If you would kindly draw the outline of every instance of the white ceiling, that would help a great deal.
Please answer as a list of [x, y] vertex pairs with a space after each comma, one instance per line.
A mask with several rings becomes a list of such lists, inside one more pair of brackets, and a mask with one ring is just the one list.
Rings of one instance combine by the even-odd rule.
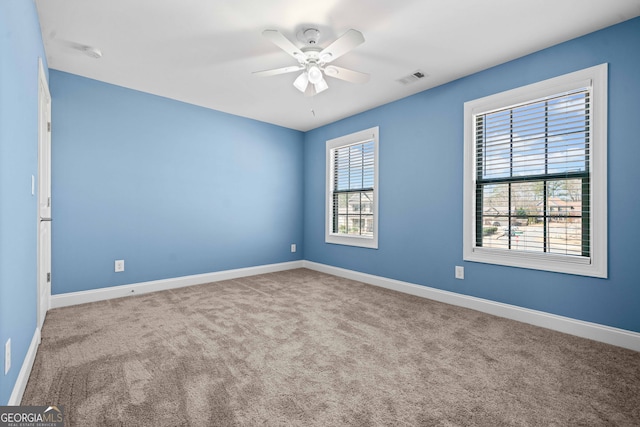
[[[36, 0], [49, 68], [294, 129], [305, 131], [445, 83], [507, 61], [640, 15], [640, 0], [240, 0]], [[357, 84], [326, 78], [330, 89], [313, 97], [304, 97], [292, 84], [298, 73], [261, 77], [251, 75], [253, 71], [296, 65], [296, 61], [261, 35], [264, 29], [277, 29], [300, 47], [296, 34], [302, 27], [315, 27], [321, 31], [319, 46], [325, 47], [351, 28], [361, 31], [366, 39], [364, 43], [334, 61], [334, 65], [370, 73], [369, 83]], [[94, 59], [72, 47], [74, 43], [101, 49], [102, 58]], [[409, 85], [403, 85], [396, 80], [422, 70], [428, 77]]]

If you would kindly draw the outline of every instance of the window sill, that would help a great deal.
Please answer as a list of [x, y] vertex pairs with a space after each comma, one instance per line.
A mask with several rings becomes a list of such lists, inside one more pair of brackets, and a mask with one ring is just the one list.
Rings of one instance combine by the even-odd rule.
[[362, 237], [354, 236], [339, 235], [335, 234], [331, 234], [325, 237], [325, 243], [359, 247], [374, 249], [378, 249], [378, 245], [377, 238]]
[[468, 261], [499, 265], [570, 274], [602, 278], [607, 278], [606, 264], [596, 262], [592, 259], [581, 257], [557, 254], [541, 253], [529, 253], [510, 251], [498, 249], [478, 248], [473, 248], [465, 252], [463, 259]]

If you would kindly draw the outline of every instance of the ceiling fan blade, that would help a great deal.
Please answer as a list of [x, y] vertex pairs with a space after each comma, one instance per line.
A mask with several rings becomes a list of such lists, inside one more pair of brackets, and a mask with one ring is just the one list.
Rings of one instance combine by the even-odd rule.
[[252, 74], [259, 76], [263, 76], [263, 77], [276, 75], [288, 73], [298, 71], [304, 69], [304, 66], [300, 65], [296, 66], [291, 66], [274, 69], [259, 71], [252, 72]]
[[332, 61], [348, 52], [365, 41], [364, 37], [361, 32], [353, 29], [350, 29], [343, 35], [326, 48], [319, 53], [319, 57], [322, 62], [327, 63]]
[[357, 83], [365, 83], [369, 81], [370, 76], [369, 74], [340, 67], [332, 65], [325, 67], [324, 72], [326, 76], [339, 79], [350, 82]]
[[262, 34], [266, 38], [279, 47], [284, 51], [297, 60], [302, 63], [306, 58], [303, 52], [298, 48], [288, 39], [277, 30], [264, 30]]

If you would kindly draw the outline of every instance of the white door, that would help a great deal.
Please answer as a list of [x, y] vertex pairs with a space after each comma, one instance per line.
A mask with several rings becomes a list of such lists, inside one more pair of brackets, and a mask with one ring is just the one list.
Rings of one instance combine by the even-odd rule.
[[39, 59], [39, 79], [38, 158], [38, 278], [37, 327], [41, 329], [50, 304], [51, 286], [51, 99], [42, 61]]

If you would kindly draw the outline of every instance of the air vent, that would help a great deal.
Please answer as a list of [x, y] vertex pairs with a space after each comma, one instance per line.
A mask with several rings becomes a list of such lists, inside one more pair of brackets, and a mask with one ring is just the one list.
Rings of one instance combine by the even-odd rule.
[[417, 81], [427, 77], [427, 74], [419, 70], [418, 70], [411, 74], [396, 80], [398, 82], [404, 85], [405, 85], [411, 84]]

